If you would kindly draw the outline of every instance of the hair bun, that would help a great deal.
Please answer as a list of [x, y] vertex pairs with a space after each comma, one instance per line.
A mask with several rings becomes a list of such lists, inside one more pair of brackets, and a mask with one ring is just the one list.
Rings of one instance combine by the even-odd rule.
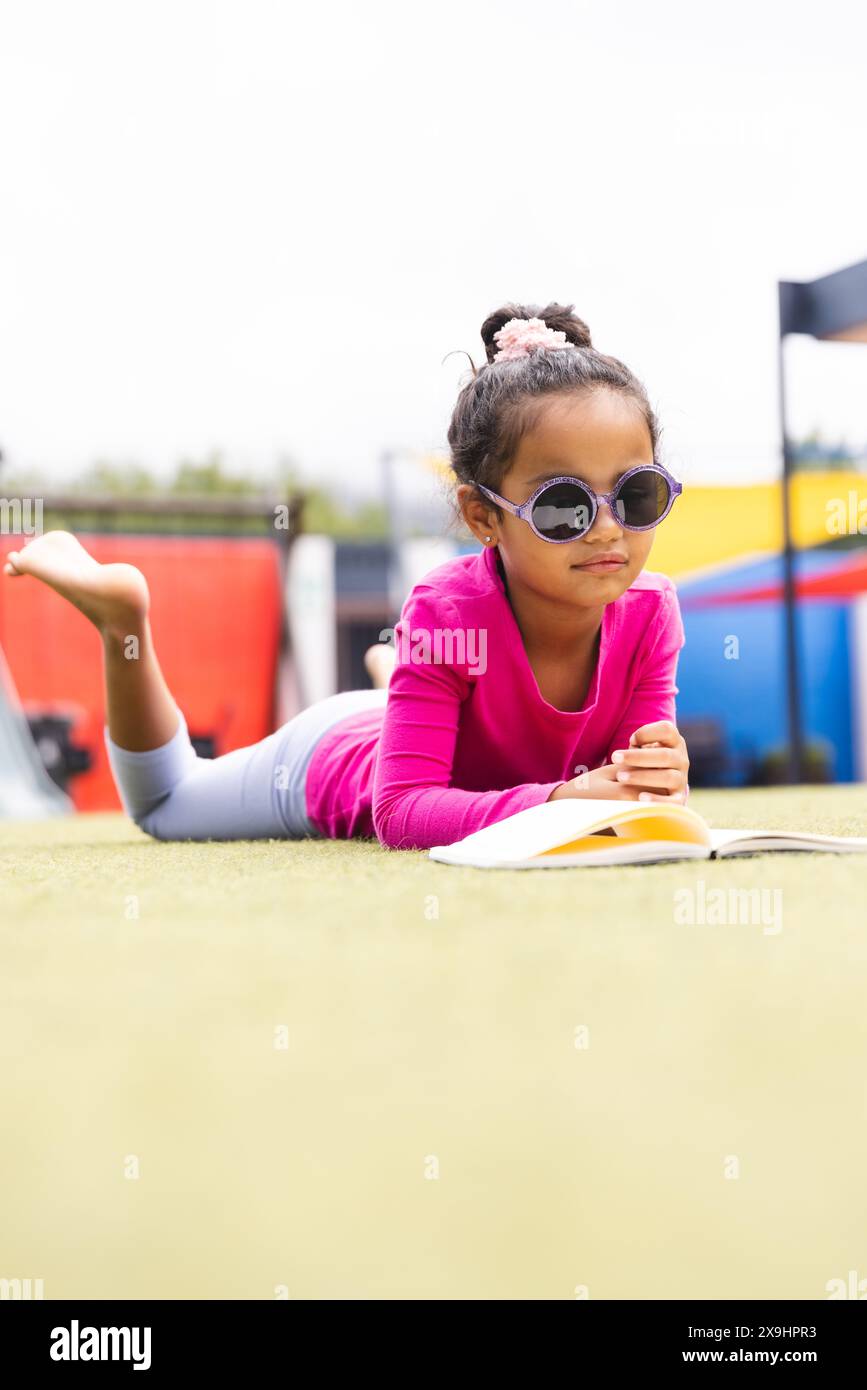
[[546, 306], [510, 304], [502, 306], [487, 317], [481, 327], [481, 335], [485, 348], [488, 363], [492, 362], [499, 348], [493, 337], [509, 320], [539, 318], [552, 330], [565, 332], [567, 341], [579, 347], [592, 347], [589, 329], [585, 322], [574, 313], [574, 305], [563, 306], [557, 303], [551, 303]]

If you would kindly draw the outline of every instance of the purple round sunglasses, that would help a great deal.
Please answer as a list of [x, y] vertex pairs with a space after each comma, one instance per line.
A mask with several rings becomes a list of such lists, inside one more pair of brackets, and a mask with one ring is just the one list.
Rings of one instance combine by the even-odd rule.
[[584, 481], [574, 476], [561, 476], [545, 480], [523, 504], [516, 504], [480, 484], [475, 484], [481, 492], [515, 516], [526, 521], [539, 538], [549, 543], [569, 543], [591, 530], [600, 506], [606, 503], [620, 526], [633, 531], [645, 531], [658, 525], [669, 513], [676, 497], [682, 493], [683, 487], [660, 463], [639, 465], [624, 474], [610, 493], [597, 493]]

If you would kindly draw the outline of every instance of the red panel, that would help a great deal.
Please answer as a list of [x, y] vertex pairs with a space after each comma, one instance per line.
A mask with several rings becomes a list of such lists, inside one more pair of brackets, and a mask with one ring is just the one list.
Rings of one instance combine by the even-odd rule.
[[[795, 591], [797, 599], [850, 598], [867, 591], [867, 561], [860, 559], [852, 564], [833, 569], [808, 577], [796, 577]], [[692, 597], [686, 596], [681, 600], [683, 607], [698, 608], [724, 606], [734, 603], [756, 603], [782, 600], [784, 591], [782, 582], [778, 582], [750, 588], [734, 589], [718, 594]]]
[[[185, 715], [191, 733], [215, 736], [217, 754], [253, 743], [273, 731], [275, 682], [282, 609], [279, 549], [266, 538], [80, 535], [83, 544], [101, 562], [125, 561], [142, 569], [152, 596], [151, 619], [159, 659], [168, 684]], [[74, 778], [70, 787], [76, 806], [81, 810], [113, 809], [119, 806], [103, 743], [104, 706], [101, 642], [88, 620], [46, 586], [26, 578], [12, 579], [0, 574], [0, 639], [25, 709], [60, 707], [76, 714], [73, 738], [90, 749], [93, 769]], [[20, 547], [19, 538], [0, 536], [0, 570], [7, 551]]]

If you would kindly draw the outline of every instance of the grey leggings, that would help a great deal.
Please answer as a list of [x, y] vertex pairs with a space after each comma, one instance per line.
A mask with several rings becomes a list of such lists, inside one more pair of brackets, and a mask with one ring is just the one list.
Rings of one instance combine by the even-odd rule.
[[338, 693], [316, 702], [258, 743], [209, 760], [197, 756], [189, 737], [186, 722], [179, 709], [180, 725], [171, 741], [145, 753], [121, 749], [104, 730], [110, 767], [125, 811], [148, 834], [159, 840], [216, 840], [320, 837], [321, 833], [307, 817], [306, 776], [313, 753], [321, 738], [336, 722], [359, 711], [386, 705], [387, 690], [365, 689]]

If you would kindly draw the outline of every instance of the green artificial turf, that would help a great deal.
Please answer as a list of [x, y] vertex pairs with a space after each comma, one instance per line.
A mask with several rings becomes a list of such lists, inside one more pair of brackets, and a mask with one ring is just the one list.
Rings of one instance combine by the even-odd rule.
[[[867, 909], [867, 858], [769, 854], [733, 861], [538, 873], [457, 869], [368, 842], [155, 843], [118, 815], [0, 826], [2, 1141], [0, 1148], [0, 1278], [42, 1278], [46, 1298], [312, 1298], [576, 1298], [767, 1298], [825, 1298], [827, 1281], [867, 1270]], [[867, 835], [867, 788], [848, 786], [692, 794], [691, 804], [715, 825], [782, 826]], [[779, 891], [779, 931], [757, 921], [695, 926], [676, 920], [676, 894], [722, 887]]]

